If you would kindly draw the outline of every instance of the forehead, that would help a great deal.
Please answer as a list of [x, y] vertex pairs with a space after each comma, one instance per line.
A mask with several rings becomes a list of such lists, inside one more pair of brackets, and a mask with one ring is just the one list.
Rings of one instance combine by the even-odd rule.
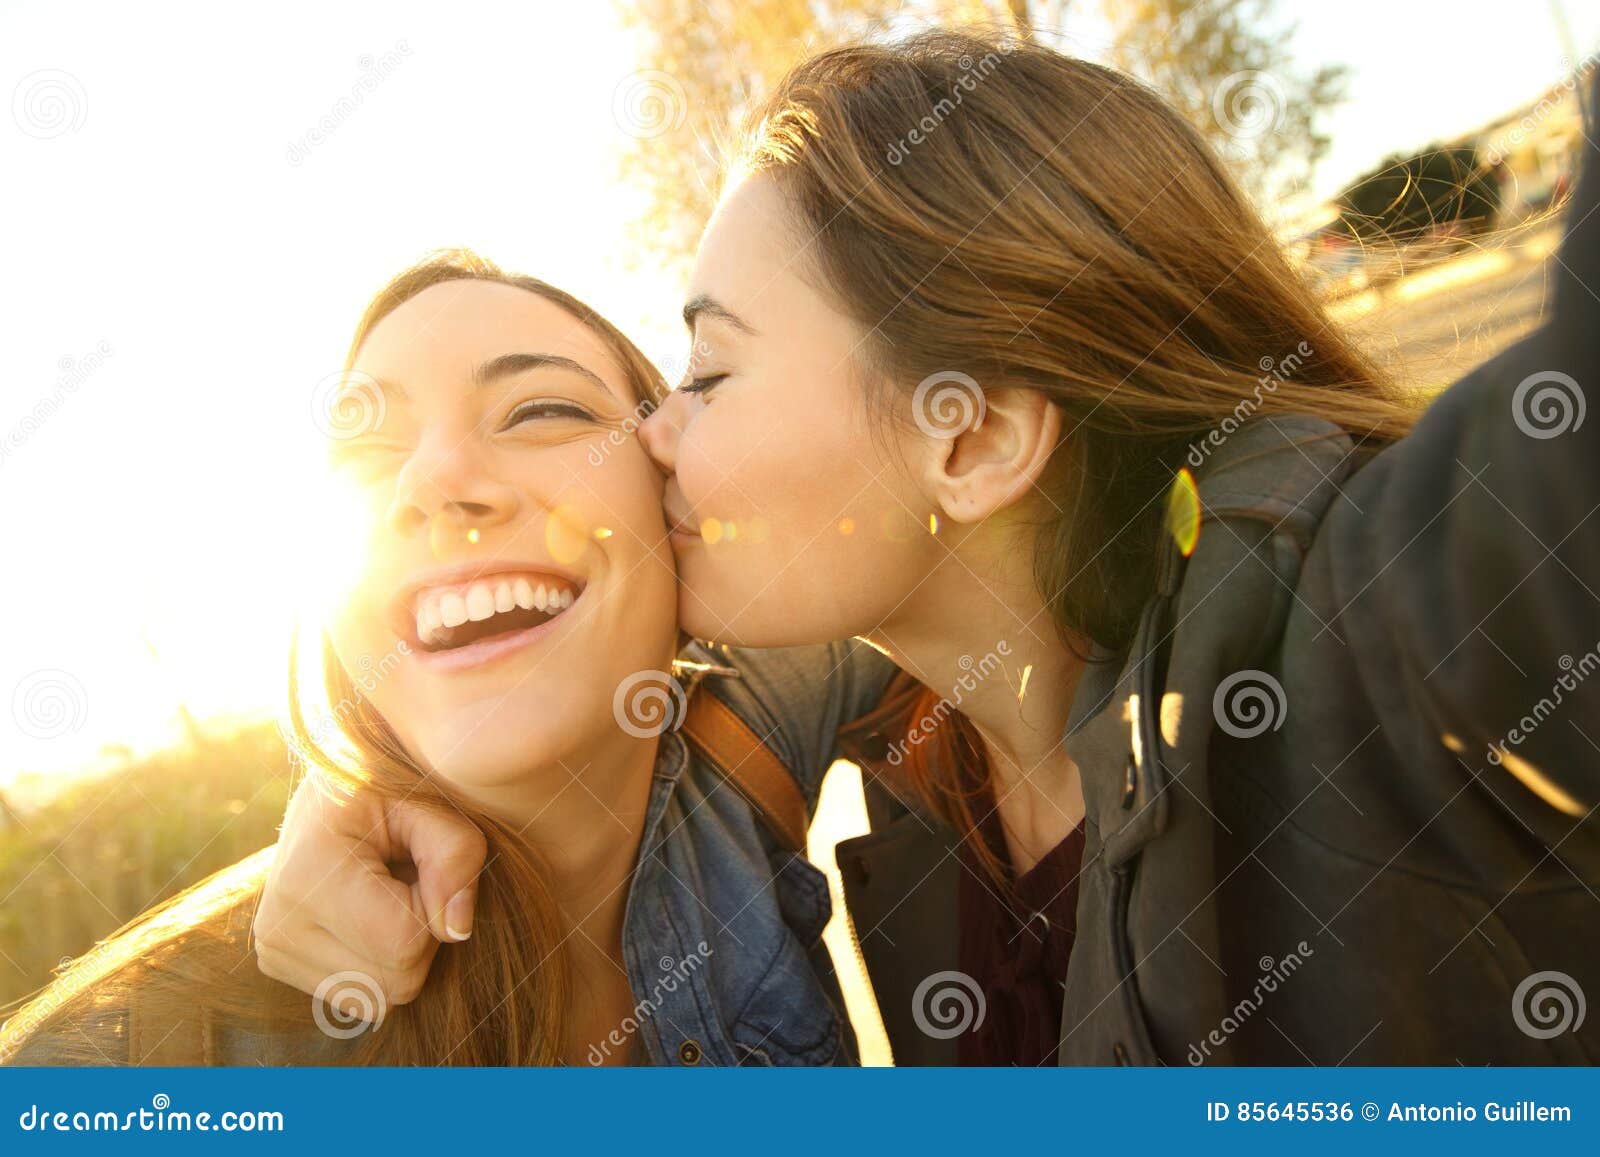
[[496, 282], [460, 280], [433, 285], [399, 305], [371, 329], [358, 352], [354, 365], [381, 379], [391, 379], [405, 385], [466, 379], [482, 363], [506, 353], [541, 353], [570, 357], [603, 378], [622, 399], [632, 394], [616, 358], [602, 336], [560, 306], [528, 290]]
[[696, 290], [731, 296], [744, 287], [758, 288], [777, 279], [793, 279], [801, 252], [797, 241], [794, 218], [774, 177], [760, 172], [746, 175], [728, 188], [707, 225], [698, 253], [693, 280]]

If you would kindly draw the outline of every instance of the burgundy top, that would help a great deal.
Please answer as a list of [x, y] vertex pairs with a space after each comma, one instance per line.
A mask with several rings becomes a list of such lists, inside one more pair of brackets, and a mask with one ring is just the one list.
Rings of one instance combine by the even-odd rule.
[[[1076, 932], [1077, 883], [1085, 845], [1082, 822], [1013, 885], [1014, 901], [1004, 896], [969, 847], [961, 848], [962, 871], [958, 891], [959, 969], [975, 980], [985, 997], [985, 1014], [980, 1024], [959, 1039], [958, 1056], [960, 1064], [988, 1066], [1056, 1064], [1065, 979]], [[985, 805], [990, 814], [980, 829], [1004, 865], [1009, 859], [997, 810]]]

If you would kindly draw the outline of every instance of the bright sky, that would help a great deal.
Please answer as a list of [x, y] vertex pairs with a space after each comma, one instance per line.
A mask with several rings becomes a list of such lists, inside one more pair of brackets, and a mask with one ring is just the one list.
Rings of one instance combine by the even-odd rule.
[[[632, 333], [657, 359], [680, 358], [679, 286], [668, 274], [630, 271], [623, 238], [640, 201], [617, 182], [617, 150], [628, 142], [612, 104], [636, 63], [610, 3], [280, 5], [243, 10], [195, 5], [187, 16], [155, 18], [149, 6], [0, 2], [0, 88], [12, 97], [11, 116], [0, 116], [0, 172], [7, 174], [2, 233], [8, 275], [0, 285], [0, 527], [4, 528], [0, 599], [8, 618], [0, 659], [0, 784], [19, 771], [81, 767], [107, 742], [144, 748], [169, 736], [180, 701], [200, 716], [277, 706], [288, 628], [326, 569], [303, 515], [318, 442], [311, 407], [317, 383], [338, 368], [350, 330], [368, 297], [388, 276], [431, 247], [463, 244], [578, 293]], [[1300, 20], [1299, 56], [1352, 64], [1351, 102], [1331, 120], [1336, 145], [1321, 182], [1328, 191], [1389, 151], [1468, 129], [1535, 95], [1561, 76], [1566, 52], [1543, 2], [1426, 4], [1354, 0], [1282, 5]], [[1600, 44], [1600, 0], [1566, 4], [1579, 56]], [[352, 93], [361, 103], [318, 142], [306, 137]]]

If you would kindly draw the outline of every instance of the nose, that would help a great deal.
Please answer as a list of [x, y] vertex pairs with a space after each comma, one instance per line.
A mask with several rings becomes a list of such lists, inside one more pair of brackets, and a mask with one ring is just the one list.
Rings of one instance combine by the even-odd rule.
[[691, 401], [681, 390], [672, 390], [638, 428], [638, 437], [649, 455], [666, 474], [675, 473], [677, 449], [688, 417]]
[[466, 527], [485, 528], [510, 521], [517, 515], [519, 500], [516, 489], [494, 477], [485, 464], [482, 450], [470, 436], [447, 446], [441, 438], [433, 446], [423, 445], [407, 461], [396, 479], [395, 495], [388, 512], [389, 525], [402, 534], [416, 533], [439, 517]]

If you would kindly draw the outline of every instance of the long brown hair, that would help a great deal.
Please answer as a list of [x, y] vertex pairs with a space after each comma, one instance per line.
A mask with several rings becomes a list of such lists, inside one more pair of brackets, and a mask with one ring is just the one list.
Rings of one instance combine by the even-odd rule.
[[[1127, 75], [998, 32], [933, 30], [896, 43], [851, 45], [821, 54], [795, 68], [751, 115], [733, 171], [767, 172], [777, 181], [809, 245], [821, 287], [869, 332], [858, 353], [863, 379], [880, 387], [885, 413], [909, 415], [912, 387], [944, 371], [960, 371], [982, 385], [1040, 390], [1065, 412], [1066, 431], [1031, 501], [1038, 521], [1034, 579], [1067, 646], [1125, 649], [1153, 588], [1164, 496], [1195, 443], [1230, 419], [1291, 411], [1324, 417], [1373, 449], [1407, 432], [1414, 409], [1334, 324], [1199, 133], [1150, 88]], [[969, 794], [928, 778], [930, 763], [963, 764], [953, 749], [948, 760], [920, 760], [925, 799], [971, 835]], [[945, 736], [957, 747], [974, 739], [958, 717]]]
[[[313, 1035], [315, 1021], [352, 1034], [353, 1045], [337, 1056], [342, 1063], [404, 1065], [541, 1065], [562, 1060], [570, 979], [561, 918], [537, 853], [516, 830], [478, 809], [417, 765], [323, 636], [321, 643], [322, 704], [308, 704], [300, 680], [297, 648], [291, 648], [287, 737], [295, 761], [332, 787], [454, 812], [485, 834], [489, 854], [478, 884], [473, 935], [468, 941], [441, 946], [420, 995], [410, 1004], [385, 1009], [380, 1029], [359, 1034], [285, 985], [266, 980], [241, 946], [240, 917], [253, 909], [271, 859], [267, 853], [249, 858], [143, 914], [70, 967], [10, 1023], [0, 1045], [0, 1059], [33, 1036], [99, 1011], [136, 1005], [156, 1024], [204, 1016], [270, 1033]], [[578, 299], [535, 278], [511, 274], [467, 250], [446, 250], [431, 255], [392, 279], [373, 299], [357, 326], [345, 363], [348, 371], [371, 330], [399, 305], [436, 284], [462, 280], [492, 281], [523, 289], [556, 304], [601, 335], [641, 402], [658, 402], [667, 388], [658, 370], [620, 331]], [[56, 1033], [65, 1052], [82, 1051], [84, 1064], [106, 1063], [90, 1037], [67, 1030]], [[376, 980], [342, 986], [339, 994], [373, 1012], [379, 1007]]]

